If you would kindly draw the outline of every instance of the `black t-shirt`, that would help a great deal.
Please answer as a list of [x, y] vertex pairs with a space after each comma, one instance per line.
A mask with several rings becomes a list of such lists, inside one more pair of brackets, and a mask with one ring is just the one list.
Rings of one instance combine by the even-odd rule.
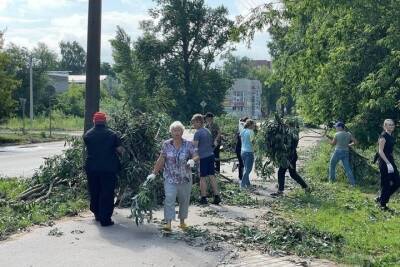
[[393, 160], [393, 151], [395, 143], [395, 138], [391, 135], [386, 132], [382, 132], [379, 138], [384, 138], [386, 142], [385, 143], [383, 151], [385, 155], [388, 159], [389, 161]]
[[118, 172], [120, 168], [120, 163], [117, 154], [116, 148], [121, 146], [121, 141], [117, 134], [114, 131], [103, 125], [97, 125], [92, 128], [85, 134], [83, 138], [87, 149], [87, 154], [85, 167], [87, 171], [95, 171], [114, 172]]

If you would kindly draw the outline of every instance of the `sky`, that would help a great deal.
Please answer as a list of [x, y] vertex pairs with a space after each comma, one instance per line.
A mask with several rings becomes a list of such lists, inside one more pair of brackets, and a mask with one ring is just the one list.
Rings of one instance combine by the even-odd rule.
[[[86, 49], [88, 0], [0, 0], [0, 31], [6, 29], [5, 38], [6, 45], [12, 43], [32, 49], [39, 42], [43, 42], [59, 54], [58, 44], [61, 40], [68, 41], [76, 40]], [[142, 34], [139, 28], [139, 22], [150, 18], [147, 12], [149, 8], [154, 7], [155, 3], [151, 0], [102, 0], [102, 40], [101, 61], [112, 62], [112, 50], [109, 40], [115, 36], [116, 26], [121, 26], [134, 40]], [[270, 38], [267, 32], [261, 32], [256, 35], [249, 49], [245, 43], [236, 45], [235, 56], [246, 56], [253, 59], [270, 59], [266, 43]], [[250, 9], [266, 2], [265, 0], [205, 0], [206, 5], [213, 7], [224, 5], [229, 11], [229, 16], [232, 20], [238, 15], [247, 15]]]

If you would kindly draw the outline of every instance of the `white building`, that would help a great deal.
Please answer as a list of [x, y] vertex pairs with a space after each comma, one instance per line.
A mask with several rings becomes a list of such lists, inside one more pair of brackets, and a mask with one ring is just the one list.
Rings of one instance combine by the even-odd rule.
[[237, 117], [242, 117], [247, 116], [254, 119], [257, 119], [261, 117], [261, 100], [262, 86], [260, 80], [236, 79], [233, 84], [231, 88], [227, 91], [224, 102], [224, 111], [227, 113]]

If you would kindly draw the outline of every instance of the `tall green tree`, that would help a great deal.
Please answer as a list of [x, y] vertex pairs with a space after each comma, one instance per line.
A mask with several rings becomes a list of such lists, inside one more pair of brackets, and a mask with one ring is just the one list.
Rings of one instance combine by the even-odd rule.
[[10, 63], [10, 59], [8, 55], [2, 51], [0, 51], [0, 121], [2, 121], [8, 117], [12, 114], [17, 103], [13, 98], [13, 91], [18, 87], [19, 83], [14, 77], [14, 75], [10, 74], [7, 67]]
[[84, 49], [77, 41], [69, 42], [61, 41], [59, 45], [60, 49], [61, 57], [60, 66], [60, 70], [71, 71], [71, 74], [84, 74], [86, 65], [86, 53]]
[[[176, 102], [176, 106], [171, 113], [174, 117], [187, 120], [192, 113], [202, 111], [199, 103], [203, 100], [196, 97], [200, 95], [209, 96], [206, 92], [198, 92], [207, 89], [206, 85], [193, 84], [200, 77], [204, 77], [205, 73], [209, 71], [211, 65], [214, 61], [216, 56], [227, 50], [229, 31], [233, 23], [227, 16], [229, 11], [223, 6], [212, 8], [205, 5], [203, 0], [157, 0], [157, 8], [150, 11], [154, 21], [143, 22], [144, 36], [138, 39], [135, 45], [135, 53], [140, 64], [146, 72], [146, 88], [151, 90], [151, 84], [158, 84], [158, 88], [163, 88], [165, 92], [172, 96]], [[217, 99], [209, 104], [216, 102], [221, 106], [225, 92], [227, 88], [220, 72], [212, 71], [206, 76], [216, 78], [216, 72], [221, 82], [215, 83], [224, 86], [213, 88], [213, 90], [222, 90], [221, 94], [216, 95]]]
[[224, 74], [233, 79], [247, 78], [251, 78], [251, 73], [252, 75], [251, 69], [252, 71], [251, 59], [247, 57], [243, 57], [235, 56], [230, 53], [228, 53], [228, 54], [224, 56], [223, 70]]
[[16, 79], [21, 81], [13, 94], [14, 101], [22, 97], [27, 99], [27, 108], [29, 104], [29, 61], [32, 56], [33, 82], [34, 112], [39, 113], [47, 111], [49, 104], [49, 96], [55, 92], [48, 91], [48, 78], [46, 72], [55, 69], [57, 65], [57, 55], [44, 44], [40, 43], [31, 51], [24, 47], [20, 47], [14, 44], [10, 44], [5, 50], [5, 53], [9, 56], [10, 60], [9, 64], [7, 66], [7, 71], [15, 76]]
[[347, 122], [363, 144], [375, 143], [383, 121], [387, 116], [399, 121], [400, 113], [397, 104], [400, 97], [400, 30], [400, 1], [375, 1], [371, 0], [341, 1], [306, 0], [294, 1], [284, 0], [279, 8], [271, 3], [257, 10], [237, 27], [238, 36], [251, 38], [255, 30], [268, 26], [273, 39], [269, 46], [271, 54], [274, 58], [274, 67], [282, 84], [282, 91], [293, 96], [298, 111], [306, 120], [316, 123], [326, 123], [333, 120], [341, 119]]

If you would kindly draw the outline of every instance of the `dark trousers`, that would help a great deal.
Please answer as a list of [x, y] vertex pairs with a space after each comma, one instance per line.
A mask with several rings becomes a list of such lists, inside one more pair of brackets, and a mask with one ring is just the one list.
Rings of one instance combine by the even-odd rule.
[[244, 163], [242, 158], [241, 156], [241, 152], [236, 151], [237, 158], [239, 163], [238, 169], [239, 173], [239, 180], [242, 180], [244, 167]]
[[400, 180], [399, 173], [397, 167], [394, 163], [394, 161], [390, 160], [391, 163], [394, 169], [394, 173], [388, 173], [387, 167], [386, 163], [382, 160], [379, 162], [379, 166], [381, 177], [381, 190], [380, 203], [383, 207], [384, 206], [388, 203], [390, 198], [396, 191], [400, 186]]
[[306, 188], [308, 187], [307, 185], [300, 175], [297, 173], [296, 168], [296, 161], [298, 160], [295, 160], [291, 161], [291, 166], [287, 168], [279, 167], [278, 172], [278, 190], [280, 191], [284, 191], [285, 179], [285, 174], [287, 170], [288, 169], [289, 169], [289, 173], [291, 178], [301, 185], [302, 188]]
[[215, 165], [215, 170], [216, 172], [220, 172], [220, 145], [218, 144], [214, 149]]
[[90, 196], [90, 209], [94, 214], [96, 218], [102, 223], [106, 223], [110, 221], [113, 213], [114, 205], [114, 193], [116, 185], [116, 174], [112, 172], [97, 172], [91, 171], [87, 172], [89, 192]]

